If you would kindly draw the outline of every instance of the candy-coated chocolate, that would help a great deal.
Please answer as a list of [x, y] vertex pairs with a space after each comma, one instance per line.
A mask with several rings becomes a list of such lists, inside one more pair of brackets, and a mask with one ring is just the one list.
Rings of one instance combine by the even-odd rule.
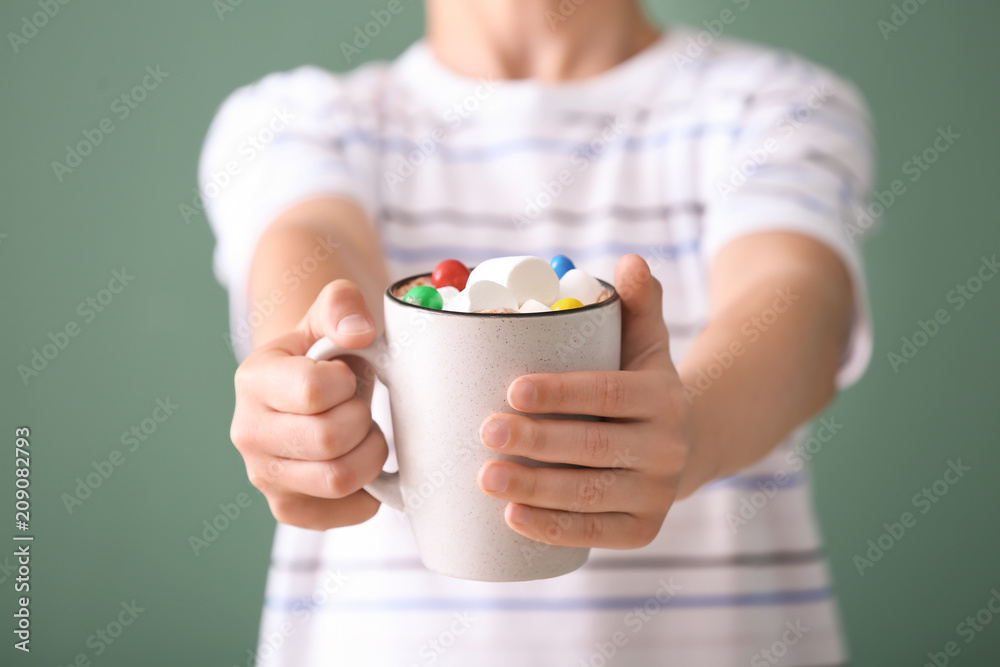
[[435, 287], [440, 288], [446, 286], [450, 286], [454, 287], [460, 291], [465, 289], [470, 272], [466, 266], [457, 260], [449, 259], [441, 262], [436, 266], [432, 273], [432, 281]]
[[441, 295], [435, 287], [425, 286], [418, 286], [411, 289], [404, 297], [404, 301], [411, 304], [427, 308], [439, 310], [443, 309], [443, 300]]
[[555, 302], [552, 306], [552, 310], [555, 311], [567, 310], [581, 307], [585, 304], [578, 300], [573, 298], [564, 298]]
[[566, 272], [575, 268], [574, 262], [564, 255], [557, 255], [551, 260], [550, 265], [560, 279]]

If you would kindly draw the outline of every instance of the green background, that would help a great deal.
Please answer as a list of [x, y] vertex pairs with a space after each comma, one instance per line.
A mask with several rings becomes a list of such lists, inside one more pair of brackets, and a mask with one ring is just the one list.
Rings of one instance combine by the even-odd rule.
[[[67, 664], [82, 652], [101, 665], [244, 664], [255, 640], [273, 523], [263, 498], [247, 485], [241, 459], [228, 440], [234, 360], [222, 337], [227, 330], [226, 297], [210, 272], [212, 237], [202, 215], [185, 222], [177, 207], [192, 200], [198, 151], [213, 112], [227, 93], [270, 72], [311, 62], [339, 72], [350, 68], [337, 46], [385, 2], [245, 0], [221, 18], [211, 2], [70, 2], [15, 54], [6, 36], [39, 7], [29, 0], [7, 0], [0, 9], [3, 99], [0, 249], [2, 340], [0, 347], [0, 448], [13, 451], [15, 425], [32, 430], [33, 652], [27, 657], [11, 649], [12, 580], [2, 573], [2, 664]], [[845, 426], [814, 458], [819, 509], [856, 665], [921, 665], [927, 651], [940, 651], [964, 618], [982, 608], [1000, 580], [1000, 523], [995, 514], [1000, 463], [1000, 356], [995, 347], [1000, 316], [1000, 280], [992, 281], [958, 313], [945, 300], [947, 292], [974, 275], [982, 256], [1000, 252], [995, 206], [1000, 98], [996, 2], [931, 0], [886, 40], [876, 24], [893, 12], [887, 0], [752, 2], [743, 10], [727, 0], [665, 0], [649, 4], [657, 21], [697, 24], [731, 7], [738, 17], [726, 34], [793, 49], [853, 79], [868, 97], [878, 125], [880, 190], [902, 175], [902, 164], [931, 144], [939, 127], [952, 127], [962, 138], [890, 208], [880, 229], [867, 235], [864, 249], [877, 332], [873, 363], [864, 379], [826, 411]], [[910, 500], [958, 458], [972, 470], [873, 567], [860, 576], [851, 559], [905, 511], [914, 511]], [[68, 513], [60, 497], [120, 445], [120, 434], [152, 415], [156, 399], [168, 399], [180, 406], [88, 499]], [[423, 9], [414, 1], [361, 53], [363, 60], [394, 57], [422, 32]], [[953, 319], [896, 374], [886, 357], [939, 308], [949, 308]], [[249, 492], [251, 506], [196, 557], [187, 539], [242, 492]], [[50, 165], [107, 116], [116, 129], [60, 183]], [[73, 320], [82, 330], [26, 387], [15, 369]], [[1000, 652], [999, 618], [962, 647], [954, 665], [995, 665]], [[140, 82], [147, 66], [160, 66], [169, 76], [123, 121], [109, 109], [113, 99]], [[134, 600], [145, 611], [96, 659], [87, 637], [116, 617], [122, 603]], [[89, 324], [77, 311], [78, 304], [99, 292], [123, 265], [136, 278]], [[6, 453], [0, 478], [0, 506], [13, 506], [12, 456]]]

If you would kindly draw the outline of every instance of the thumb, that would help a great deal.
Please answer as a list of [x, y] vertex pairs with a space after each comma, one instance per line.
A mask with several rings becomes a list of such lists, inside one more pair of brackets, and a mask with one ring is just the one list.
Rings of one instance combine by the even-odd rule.
[[375, 336], [375, 323], [362, 294], [358, 287], [351, 280], [339, 279], [325, 285], [303, 318], [296, 330], [302, 349], [298, 354], [304, 354], [313, 343], [325, 336], [338, 346], [347, 349], [359, 349], [371, 344]]
[[659, 281], [653, 277], [645, 260], [637, 254], [628, 254], [619, 259], [615, 268], [615, 287], [622, 301], [622, 368], [626, 368], [648, 355], [660, 352], [669, 355], [669, 343], [668, 332], [662, 315], [662, 287]]

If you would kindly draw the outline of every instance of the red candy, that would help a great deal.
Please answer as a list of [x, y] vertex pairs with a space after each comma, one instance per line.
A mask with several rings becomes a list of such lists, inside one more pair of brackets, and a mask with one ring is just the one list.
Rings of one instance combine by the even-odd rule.
[[440, 262], [433, 271], [431, 277], [433, 285], [437, 288], [448, 286], [452, 286], [461, 291], [465, 289], [470, 272], [460, 261], [450, 259]]

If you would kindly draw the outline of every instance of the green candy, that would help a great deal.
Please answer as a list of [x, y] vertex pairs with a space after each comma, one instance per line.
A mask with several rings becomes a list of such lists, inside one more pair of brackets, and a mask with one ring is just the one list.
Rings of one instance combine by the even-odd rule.
[[407, 303], [427, 308], [439, 310], [443, 309], [443, 300], [438, 290], [430, 286], [417, 286], [407, 292], [403, 300]]

